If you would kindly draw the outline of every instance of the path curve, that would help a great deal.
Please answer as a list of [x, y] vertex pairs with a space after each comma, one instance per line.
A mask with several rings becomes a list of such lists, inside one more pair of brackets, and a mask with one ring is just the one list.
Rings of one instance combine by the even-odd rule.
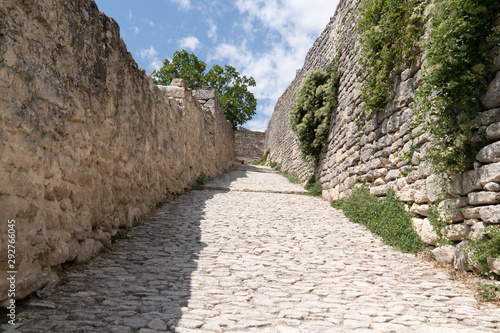
[[337, 210], [321, 199], [298, 194], [304, 192], [300, 186], [292, 184], [268, 167], [238, 166], [231, 173], [209, 183], [203, 191], [192, 191], [167, 204], [143, 224], [129, 232], [130, 238], [119, 242], [111, 252], [104, 253], [81, 271], [72, 272], [52, 296], [41, 300], [33, 299], [18, 316], [23, 322], [14, 332], [136, 332], [144, 333], [165, 332], [363, 332], [500, 332], [500, 309], [488, 304], [480, 309], [471, 293], [464, 285], [450, 279], [446, 273], [408, 254], [404, 254], [385, 245], [362, 226], [351, 223]]

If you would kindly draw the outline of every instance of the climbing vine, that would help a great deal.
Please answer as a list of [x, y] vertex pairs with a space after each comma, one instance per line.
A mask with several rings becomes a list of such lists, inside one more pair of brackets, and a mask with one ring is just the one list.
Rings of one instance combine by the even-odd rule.
[[301, 87], [297, 96], [296, 101], [290, 116], [290, 126], [297, 136], [299, 145], [299, 149], [304, 155], [318, 158], [326, 142], [330, 127], [331, 115], [338, 103], [337, 98], [340, 78], [340, 74], [338, 70], [338, 63], [339, 55], [326, 68], [312, 71], [308, 74]]
[[425, 0], [366, 0], [359, 7], [359, 39], [362, 49], [362, 55], [360, 62], [363, 75], [361, 90], [365, 106], [365, 112], [369, 113], [383, 110], [390, 100], [394, 84], [394, 77], [397, 71], [417, 61], [417, 55], [421, 52], [418, 43], [423, 33], [423, 27], [422, 16]]
[[437, 173], [459, 172], [471, 165], [478, 151], [484, 144], [478, 136], [478, 127], [472, 120], [483, 110], [479, 97], [485, 92], [487, 80], [488, 67], [493, 55], [492, 51], [495, 45], [500, 45], [500, 36], [498, 27], [500, 15], [500, 2], [496, 0], [434, 0], [433, 17], [430, 23], [429, 35], [423, 46], [427, 57], [422, 83], [417, 92], [417, 104], [419, 108], [419, 116], [416, 120], [423, 124], [424, 131], [433, 135], [436, 145], [428, 152]]

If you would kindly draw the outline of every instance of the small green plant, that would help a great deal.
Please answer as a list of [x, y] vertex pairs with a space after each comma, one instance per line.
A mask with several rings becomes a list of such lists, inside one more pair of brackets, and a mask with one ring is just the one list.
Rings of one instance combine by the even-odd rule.
[[433, 227], [434, 232], [439, 235], [440, 234], [442, 229], [448, 225], [441, 217], [440, 213], [438, 208], [439, 202], [434, 202], [436, 203], [430, 203], [429, 206], [428, 220]]
[[478, 286], [480, 295], [482, 300], [485, 302], [489, 302], [498, 300], [500, 297], [500, 285], [483, 283], [479, 282], [478, 281]]
[[404, 67], [417, 62], [417, 57], [420, 51], [418, 44], [419, 40], [423, 33], [423, 26], [422, 17], [425, 0], [367, 0], [362, 2], [359, 8], [359, 40], [363, 55], [360, 60], [361, 69], [366, 79], [362, 81], [361, 91], [365, 105], [365, 113], [383, 111], [392, 96], [395, 74]]
[[187, 191], [199, 190], [203, 190], [204, 189], [203, 185], [205, 184], [207, 177], [204, 173], [203, 173], [199, 175], [195, 181], [196, 184], [194, 185], [189, 189]]
[[471, 242], [465, 251], [469, 254], [469, 265], [472, 267], [479, 263], [485, 268], [488, 268], [487, 260], [489, 257], [498, 258], [500, 257], [500, 228], [492, 226], [484, 229], [484, 236], [479, 236], [476, 238], [471, 240]]
[[264, 165], [267, 160], [270, 153], [270, 147], [260, 159], [256, 161], [251, 163], [253, 165]]
[[86, 261], [82, 262], [78, 263], [78, 264], [75, 269], [78, 271], [82, 271], [88, 267], [89, 261]]
[[105, 243], [104, 243], [102, 248], [100, 249], [100, 253], [111, 252], [112, 250], [112, 249], [111, 245], [107, 242]]
[[386, 197], [381, 199], [375, 196], [371, 195], [369, 189], [365, 187], [360, 187], [354, 191], [352, 195], [337, 202], [333, 207], [342, 209], [345, 215], [353, 222], [365, 225], [375, 234], [381, 237], [384, 243], [408, 253], [417, 253], [425, 250], [425, 246], [419, 236], [414, 229], [410, 213], [405, 210], [404, 203], [398, 200], [393, 189], [389, 190]]
[[308, 195], [315, 196], [321, 196], [322, 194], [323, 188], [321, 182], [317, 181], [316, 180], [314, 175], [312, 175], [306, 183], [304, 188], [308, 191]]
[[272, 168], [276, 168], [277, 164], [277, 162], [270, 161], [270, 167]]
[[111, 243], [115, 243], [119, 240], [124, 239], [129, 239], [129, 236], [128, 236], [123, 232], [120, 230], [118, 230], [114, 235], [110, 237]]
[[310, 156], [317, 159], [322, 151], [327, 140], [330, 127], [331, 115], [338, 103], [337, 98], [340, 79], [341, 74], [338, 69], [340, 54], [324, 69], [310, 71], [302, 84], [298, 93], [290, 118], [290, 127], [295, 133], [297, 137], [300, 151], [306, 156]]
[[162, 208], [164, 204], [163, 202], [158, 202], [156, 205], [156, 209]]
[[291, 183], [296, 184], [300, 184], [300, 180], [299, 176], [295, 173], [294, 172], [290, 172], [287, 170], [280, 172], [280, 174], [287, 178]]

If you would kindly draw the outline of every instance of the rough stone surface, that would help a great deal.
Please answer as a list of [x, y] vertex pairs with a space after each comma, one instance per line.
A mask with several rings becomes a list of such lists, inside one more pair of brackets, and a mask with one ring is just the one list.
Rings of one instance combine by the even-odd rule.
[[496, 76], [495, 78], [490, 84], [487, 89], [487, 91], [482, 101], [484, 105], [487, 109], [491, 109], [496, 107], [500, 107], [500, 71]]
[[[103, 246], [103, 235], [119, 228], [132, 226], [134, 219], [144, 217], [160, 202], [189, 186], [202, 173], [214, 177], [226, 172], [234, 162], [234, 131], [220, 109], [212, 112], [201, 107], [181, 80], [174, 82], [176, 86], [163, 88], [176, 93], [164, 95], [152, 82], [151, 77], [138, 67], [121, 38], [117, 23], [100, 12], [93, 1], [39, 1], [35, 3], [20, 0], [0, 1], [0, 204], [0, 221], [16, 219], [17, 283], [16, 297], [21, 298], [54, 280], [53, 270], [59, 270], [59, 265], [67, 261], [85, 261]], [[0, 246], [0, 302], [6, 299], [7, 246]], [[0, 223], [0, 244], [6, 244], [7, 223]]]
[[455, 252], [454, 246], [450, 245], [447, 245], [442, 247], [438, 247], [432, 251], [437, 261], [440, 262], [448, 264], [453, 264], [454, 256], [454, 250]]
[[264, 155], [265, 151], [265, 132], [251, 131], [246, 129], [242, 127], [238, 127], [235, 133], [235, 149], [236, 159], [242, 161], [246, 163], [258, 160]]
[[[404, 254], [384, 244], [362, 226], [350, 222], [338, 211], [321, 199], [293, 194], [261, 192], [261, 184], [269, 184], [276, 189], [295, 185], [264, 167], [239, 166], [229, 177], [232, 181], [216, 180], [216, 185], [227, 184], [231, 191], [208, 189], [190, 192], [165, 205], [127, 235], [131, 238], [122, 240], [113, 246], [113, 251], [104, 253], [82, 270], [69, 273], [64, 284], [57, 286], [55, 294], [46, 299], [48, 306], [40, 307], [29, 303], [17, 314], [22, 320], [15, 332], [257, 332], [263, 333], [292, 332], [497, 332], [500, 328], [499, 309], [492, 305], [478, 306], [471, 291], [463, 284], [453, 280], [447, 272], [408, 254]], [[208, 187], [217, 187], [209, 182]]]
[[[500, 193], [494, 192], [474, 192], [468, 194], [469, 204], [472, 205], [480, 205], [491, 204], [495, 204], [500, 202]], [[491, 184], [493, 183], [489, 183], [487, 184]]]
[[428, 219], [426, 217], [425, 219], [413, 218], [413, 222], [415, 227], [415, 229], [421, 238], [424, 243], [430, 245], [436, 245], [440, 239], [439, 235], [435, 232], [433, 227]]
[[499, 162], [500, 160], [500, 141], [497, 141], [484, 147], [477, 155], [476, 158], [479, 162], [486, 163]]
[[500, 205], [494, 205], [496, 206], [491, 206], [481, 207], [479, 211], [481, 219], [485, 222], [497, 224], [500, 223]]
[[455, 241], [460, 241], [467, 237], [468, 236], [471, 229], [471, 227], [467, 225], [463, 224], [453, 224], [455, 225], [450, 225], [446, 227], [441, 230], [441, 234], [442, 234], [450, 240]]
[[487, 262], [490, 270], [496, 274], [500, 275], [500, 260], [499, 258], [495, 258], [489, 257], [491, 258], [488, 258]]

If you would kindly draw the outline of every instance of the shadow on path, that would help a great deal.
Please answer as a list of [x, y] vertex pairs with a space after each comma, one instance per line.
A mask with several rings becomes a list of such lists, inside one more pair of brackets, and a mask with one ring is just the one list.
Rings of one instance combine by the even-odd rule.
[[[112, 251], [104, 253], [87, 265], [82, 265], [67, 274], [52, 296], [42, 300], [34, 296], [17, 316], [22, 322], [12, 331], [19, 332], [135, 332], [174, 331], [182, 315], [182, 308], [187, 306], [191, 295], [191, 274], [197, 270], [198, 255], [206, 245], [201, 240], [200, 222], [204, 219], [206, 202], [222, 191], [217, 190], [189, 192], [167, 204], [144, 222], [127, 234], [129, 239], [121, 240], [113, 246]], [[230, 178], [246, 177], [246, 170], [242, 170]], [[9, 332], [13, 329], [4, 325], [4, 331]]]

